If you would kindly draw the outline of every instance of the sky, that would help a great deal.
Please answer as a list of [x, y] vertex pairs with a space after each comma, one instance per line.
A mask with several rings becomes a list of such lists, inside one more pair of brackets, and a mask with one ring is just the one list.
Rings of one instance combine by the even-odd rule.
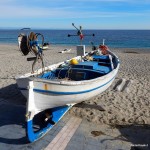
[[150, 30], [150, 0], [0, 0], [0, 28], [21, 28], [25, 27], [45, 29], [72, 29], [72, 23], [78, 26], [81, 25], [86, 29], [146, 29]]

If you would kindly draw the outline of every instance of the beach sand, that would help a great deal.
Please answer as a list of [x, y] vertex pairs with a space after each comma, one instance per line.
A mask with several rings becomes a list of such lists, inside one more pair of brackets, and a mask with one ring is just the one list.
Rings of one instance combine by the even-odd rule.
[[[104, 145], [103, 141], [107, 141], [108, 146], [113, 140], [119, 142], [120, 144], [118, 147], [114, 142], [112, 145], [118, 148], [122, 145], [122, 147], [128, 147], [143, 148], [149, 149], [150, 133], [150, 78], [150, 49], [133, 49], [129, 48], [127, 49], [112, 49], [116, 54], [119, 58], [121, 63], [119, 71], [117, 76], [115, 80], [111, 86], [106, 91], [95, 97], [87, 101], [75, 105], [68, 113], [70, 115], [79, 117], [89, 122], [87, 129], [84, 129], [88, 134], [90, 125], [92, 128], [92, 133], [96, 134], [94, 136], [95, 141], [92, 140], [93, 144], [100, 138], [101, 145]], [[31, 71], [32, 62], [26, 61], [27, 57], [33, 57], [33, 55], [23, 56], [19, 51], [17, 45], [5, 45], [1, 44], [0, 47], [0, 101], [3, 105], [3, 102], [19, 106], [25, 106], [27, 101], [18, 89], [16, 83], [15, 77], [18, 75], [27, 73]], [[76, 56], [76, 47], [64, 46], [55, 46], [51, 45], [49, 49], [44, 51], [44, 59], [45, 65], [48, 65], [60, 62], [73, 57]], [[58, 53], [67, 48], [72, 50], [66, 53]], [[120, 86], [120, 80], [124, 85], [122, 89]], [[90, 52], [90, 47], [85, 50]], [[42, 67], [38, 64], [37, 69]], [[103, 140], [104, 135], [107, 137]]]
[[[71, 109], [69, 113], [79, 117], [81, 117], [91, 122], [97, 123], [97, 124], [101, 123], [114, 125], [146, 124], [150, 125], [150, 49], [131, 49], [112, 49], [116, 54], [119, 58], [121, 62], [120, 68], [117, 76], [111, 87], [101, 94], [89, 100], [76, 105]], [[0, 98], [5, 101], [18, 105], [26, 105], [26, 100], [17, 88], [15, 77], [20, 74], [31, 72], [32, 61], [26, 61], [27, 57], [33, 56], [31, 53], [27, 56], [23, 56], [19, 51], [17, 45], [7, 45], [1, 44], [0, 47]], [[63, 61], [70, 58], [76, 56], [76, 47], [72, 46], [57, 46], [51, 45], [49, 49], [44, 51], [44, 57], [45, 65], [48, 65]], [[118, 88], [118, 84], [121, 80], [121, 78], [126, 85], [129, 82], [128, 86], [125, 85], [123, 89]], [[71, 49], [71, 51], [66, 53], [58, 53], [66, 48]], [[85, 50], [90, 52], [90, 46]], [[41, 67], [38, 63], [37, 67]]]
[[[83, 117], [92, 122], [100, 123], [104, 123], [114, 125], [144, 124], [149, 124], [150, 126], [150, 49], [145, 50], [139, 49], [120, 49], [116, 50], [113, 50], [119, 58], [121, 62], [120, 68], [117, 77], [111, 87], [101, 94], [90, 100], [77, 105], [72, 109], [71, 108], [71, 113], [72, 113], [77, 116]], [[125, 83], [125, 85], [123, 89], [118, 88], [117, 83], [118, 84], [122, 78]], [[105, 110], [106, 111], [100, 111], [102, 106]], [[129, 81], [129, 85], [127, 87], [126, 85]]]

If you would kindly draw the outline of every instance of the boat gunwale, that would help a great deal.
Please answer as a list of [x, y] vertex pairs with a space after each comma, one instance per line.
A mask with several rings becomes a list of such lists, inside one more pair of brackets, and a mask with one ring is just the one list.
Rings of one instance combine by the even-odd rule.
[[35, 77], [37, 78], [33, 77], [29, 77], [29, 79], [34, 81], [41, 82], [49, 84], [56, 84], [61, 85], [59, 84], [64, 85], [70, 86], [77, 85], [82, 85], [86, 84], [85, 85], [90, 83], [93, 82], [98, 82], [100, 80], [105, 80], [105, 79], [109, 80], [112, 75], [115, 74], [114, 76], [115, 76], [119, 67], [118, 65], [117, 68], [113, 70], [107, 74], [100, 77], [97, 77], [93, 79], [87, 80], [78, 81], [68, 80], [58, 80], [60, 79], [56, 80], [58, 79], [54, 80], [56, 79], [53, 80], [41, 78]]
[[[64, 85], [71, 86], [76, 85], [80, 85], [89, 84], [89, 83], [97, 81], [106, 79], [106, 78], [110, 79], [111, 74], [116, 74], [114, 75], [115, 77], [117, 73], [119, 68], [120, 64], [119, 58], [112, 52], [109, 49], [108, 51], [110, 54], [111, 55], [115, 57], [117, 61], [117, 65], [116, 68], [113, 69], [113, 70], [106, 74], [102, 76], [94, 78], [95, 79], [85, 80], [80, 81], [66, 80], [61, 80], [57, 79], [59, 80], [56, 79], [56, 80], [40, 78], [36, 77], [38, 75], [37, 73], [31, 74], [33, 73], [28, 73], [24, 75], [19, 75], [21, 76], [16, 77], [16, 80], [21, 79], [22, 81], [23, 77], [25, 79], [29, 78], [28, 79], [32, 81], [42, 82], [46, 84], [47, 83], [53, 84]], [[57, 69], [58, 66], [64, 63], [65, 62], [59, 62], [61, 63], [57, 63], [46, 67], [44, 68], [48, 68], [44, 71], [54, 71], [52, 70]], [[78, 57], [73, 57], [75, 58], [79, 58], [82, 56], [76, 56]], [[69, 61], [68, 59], [67, 61]]]

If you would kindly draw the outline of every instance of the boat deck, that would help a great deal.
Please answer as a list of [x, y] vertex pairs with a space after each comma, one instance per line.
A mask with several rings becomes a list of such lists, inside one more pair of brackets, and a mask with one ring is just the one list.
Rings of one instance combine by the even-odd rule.
[[100, 56], [94, 55], [93, 58], [94, 61], [82, 61], [77, 64], [60, 67], [55, 70], [44, 73], [42, 76], [38, 76], [41, 78], [50, 79], [64, 79], [69, 78], [69, 80], [77, 81], [88, 80], [103, 76], [107, 74], [112, 71], [112, 64], [110, 60], [109, 56]]

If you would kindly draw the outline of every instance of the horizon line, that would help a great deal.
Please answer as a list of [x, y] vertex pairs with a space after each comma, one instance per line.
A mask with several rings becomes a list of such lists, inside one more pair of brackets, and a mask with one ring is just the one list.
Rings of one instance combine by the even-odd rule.
[[[140, 29], [131, 29], [133, 28], [129, 29], [128, 28], [122, 29], [124, 28], [120, 29], [122, 28], [119, 29], [115, 28], [111, 29], [110, 27], [110, 29], [104, 28], [98, 28], [96, 29], [92, 28], [88, 28], [83, 30], [150, 30], [150, 29], [146, 29], [140, 28], [142, 29], [138, 28]], [[34, 28], [30, 28], [30, 30], [73, 30], [75, 29], [69, 28], [42, 28], [32, 27]], [[0, 27], [0, 30], [4, 29], [5, 30], [13, 29], [16, 30], [20, 30], [23, 28], [21, 27]]]

